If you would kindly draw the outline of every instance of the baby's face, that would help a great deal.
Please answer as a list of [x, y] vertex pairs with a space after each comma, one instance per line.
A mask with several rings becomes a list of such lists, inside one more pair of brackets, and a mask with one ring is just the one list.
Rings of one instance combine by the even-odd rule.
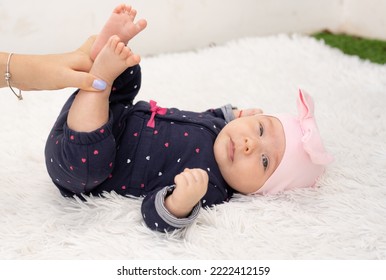
[[232, 188], [241, 193], [245, 194], [249, 194], [254, 192], [261, 188], [265, 182], [277, 168], [283, 156], [285, 148], [285, 137], [283, 128], [281, 123], [277, 118], [264, 115], [255, 115], [236, 119], [227, 124], [220, 132], [214, 144], [214, 153], [216, 161], [225, 180]]

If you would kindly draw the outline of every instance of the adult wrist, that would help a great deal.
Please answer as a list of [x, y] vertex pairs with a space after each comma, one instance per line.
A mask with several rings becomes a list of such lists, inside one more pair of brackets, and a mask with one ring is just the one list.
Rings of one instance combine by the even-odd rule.
[[4, 76], [5, 82], [6, 84], [14, 95], [20, 100], [22, 100], [23, 99], [22, 94], [20, 89], [19, 88], [18, 93], [13, 89], [12, 84], [12, 77], [13, 77], [11, 73], [11, 61], [13, 54], [14, 53], [9, 53], [7, 57], [5, 68]]

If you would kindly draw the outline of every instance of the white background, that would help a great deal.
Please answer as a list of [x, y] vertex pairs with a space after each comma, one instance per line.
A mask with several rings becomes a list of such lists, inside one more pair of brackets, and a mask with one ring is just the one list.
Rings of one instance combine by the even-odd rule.
[[[144, 17], [149, 21], [148, 29], [133, 42], [131, 46], [134, 50], [143, 55], [189, 50], [221, 43], [241, 37], [267, 35], [282, 33], [309, 33], [326, 29], [337, 32], [344, 32], [374, 38], [386, 39], [386, 0], [242, 0], [238, 1], [224, 0], [131, 0], [126, 3], [133, 5], [138, 11], [138, 17]], [[22, 0], [0, 0], [0, 51], [26, 53], [42, 53], [63, 52], [75, 49], [90, 35], [99, 31], [115, 6], [123, 2], [122, 0], [106, 0], [102, 1], [88, 0], [36, 0], [32, 1]]]

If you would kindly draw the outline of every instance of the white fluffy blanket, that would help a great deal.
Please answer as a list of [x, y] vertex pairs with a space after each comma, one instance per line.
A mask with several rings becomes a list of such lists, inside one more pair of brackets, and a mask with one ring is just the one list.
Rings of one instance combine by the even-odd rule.
[[155, 99], [162, 107], [174, 106], [194, 110], [203, 110], [229, 103], [241, 107], [261, 107], [267, 112], [296, 111], [295, 98], [298, 87], [304, 88], [313, 96], [316, 106], [316, 117], [327, 148], [336, 159], [315, 189], [296, 190], [272, 197], [236, 197], [228, 203], [201, 212], [195, 224], [185, 230], [169, 234], [153, 233], [143, 224], [140, 212], [141, 201], [112, 194], [105, 199], [91, 198], [86, 202], [62, 198], [46, 173], [43, 154], [46, 137], [62, 105], [73, 90], [24, 93], [25, 100], [20, 102], [6, 89], [0, 89], [0, 258], [5, 259], [320, 259], [386, 259], [386, 66], [377, 65], [348, 56], [311, 38], [299, 35], [280, 35], [267, 37], [241, 39], [227, 44], [191, 52], [168, 54], [143, 58], [143, 86], [139, 99]]

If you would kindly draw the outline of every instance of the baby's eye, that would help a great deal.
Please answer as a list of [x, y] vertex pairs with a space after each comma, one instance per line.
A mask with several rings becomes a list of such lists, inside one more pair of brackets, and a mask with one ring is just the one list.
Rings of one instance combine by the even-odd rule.
[[267, 157], [263, 154], [262, 157], [262, 164], [264, 168], [265, 171], [268, 167], [269, 161]]
[[262, 136], [264, 132], [264, 129], [261, 123], [259, 126], [260, 138]]

